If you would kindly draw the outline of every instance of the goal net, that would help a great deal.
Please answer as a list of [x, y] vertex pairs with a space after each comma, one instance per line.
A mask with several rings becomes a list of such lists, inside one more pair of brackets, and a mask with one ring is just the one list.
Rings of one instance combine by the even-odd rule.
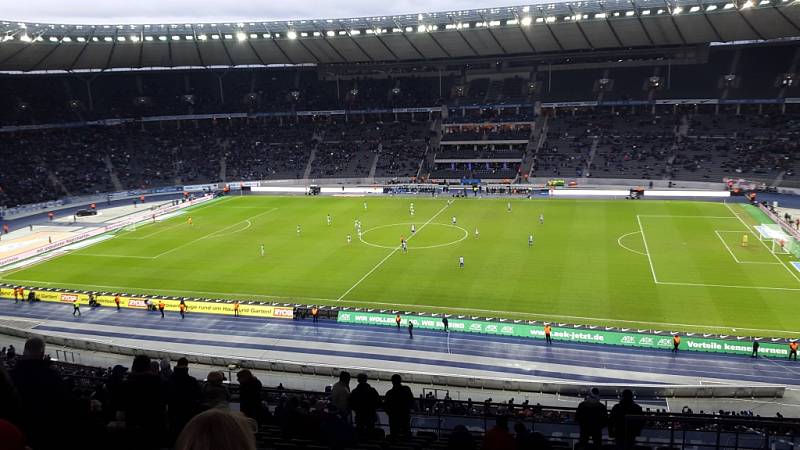
[[783, 231], [780, 225], [776, 224], [763, 224], [754, 227], [759, 236], [759, 240], [769, 243], [768, 246], [773, 254], [793, 254], [797, 255], [800, 251], [797, 241]]

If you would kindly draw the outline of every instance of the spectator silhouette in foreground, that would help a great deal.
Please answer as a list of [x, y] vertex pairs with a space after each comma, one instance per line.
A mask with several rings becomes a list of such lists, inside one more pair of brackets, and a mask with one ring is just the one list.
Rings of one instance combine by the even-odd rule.
[[350, 422], [350, 411], [348, 407], [348, 399], [350, 395], [350, 389], [349, 385], [351, 377], [350, 373], [346, 371], [341, 371], [339, 377], [339, 381], [332, 386], [331, 395], [330, 399], [337, 412], [341, 417], [345, 418], [348, 423]]
[[580, 438], [579, 443], [584, 446], [588, 446], [589, 439], [592, 439], [592, 445], [596, 448], [602, 447], [602, 431], [607, 425], [608, 418], [606, 406], [600, 400], [600, 392], [596, 387], [591, 389], [585, 400], [580, 403], [576, 412], [576, 421], [580, 428]]
[[408, 386], [402, 385], [402, 380], [400, 374], [394, 374], [391, 378], [392, 388], [386, 392], [384, 400], [384, 408], [389, 418], [390, 433], [393, 439], [401, 437], [408, 437], [412, 434], [410, 425], [411, 417], [410, 413], [414, 405], [415, 400], [413, 394]]
[[262, 384], [258, 378], [253, 375], [251, 371], [247, 369], [243, 369], [237, 373], [237, 380], [240, 385], [240, 411], [246, 416], [254, 420], [259, 424], [265, 423], [268, 419], [269, 412], [264, 406], [262, 400]]
[[175, 450], [255, 450], [256, 446], [254, 433], [245, 417], [239, 414], [217, 409], [211, 409], [196, 416], [186, 425], [176, 441]]
[[642, 408], [634, 402], [632, 390], [626, 389], [622, 393], [620, 402], [613, 407], [611, 411], [609, 425], [609, 435], [615, 439], [617, 444], [617, 448], [621, 450], [630, 450], [633, 446], [636, 438], [641, 431], [642, 425], [639, 420], [629, 419], [628, 416], [642, 415]]
[[359, 373], [357, 376], [358, 385], [352, 391], [348, 401], [349, 407], [355, 414], [355, 424], [358, 431], [368, 435], [374, 432], [377, 416], [376, 411], [380, 404], [381, 400], [378, 393], [368, 382], [367, 374]]
[[219, 371], [213, 371], [208, 373], [205, 383], [202, 388], [202, 405], [204, 409], [219, 408], [228, 409], [231, 398], [229, 391], [223, 384], [225, 378], [223, 373]]
[[50, 366], [49, 358], [45, 358], [45, 343], [42, 338], [32, 337], [26, 341], [22, 356], [18, 358], [15, 368], [10, 372], [11, 379], [18, 393], [21, 404], [19, 426], [33, 449], [67, 448], [70, 437], [66, 432], [70, 428], [68, 418], [72, 417], [73, 398], [58, 372]]
[[132, 440], [140, 449], [151, 448], [159, 448], [163, 443], [167, 426], [166, 405], [167, 396], [159, 375], [153, 372], [150, 358], [145, 355], [137, 355], [134, 360], [131, 369], [131, 373], [123, 384], [123, 401], [126, 427]]
[[475, 450], [476, 446], [474, 437], [466, 427], [466, 426], [460, 424], [455, 426], [449, 437], [447, 445], [447, 450]]
[[12, 382], [11, 378], [4, 366], [0, 363], [0, 420], [6, 420], [12, 423], [20, 423], [19, 416], [21, 407], [18, 393]]
[[495, 426], [490, 429], [485, 435], [481, 448], [484, 450], [516, 450], [516, 443], [514, 438], [510, 433], [508, 429], [508, 417], [502, 415], [497, 416]]
[[185, 358], [180, 358], [168, 380], [168, 409], [170, 429], [172, 438], [175, 439], [192, 417], [194, 417], [200, 410], [201, 389], [197, 379], [189, 375], [189, 361]]

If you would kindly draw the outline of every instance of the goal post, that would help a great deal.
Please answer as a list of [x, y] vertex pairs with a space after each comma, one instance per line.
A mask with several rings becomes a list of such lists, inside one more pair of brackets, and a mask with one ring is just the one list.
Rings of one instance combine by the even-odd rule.
[[762, 224], [754, 227], [758, 235], [759, 240], [768, 243], [768, 246], [773, 254], [792, 254], [797, 255], [800, 251], [797, 240], [785, 233], [779, 225], [775, 224]]

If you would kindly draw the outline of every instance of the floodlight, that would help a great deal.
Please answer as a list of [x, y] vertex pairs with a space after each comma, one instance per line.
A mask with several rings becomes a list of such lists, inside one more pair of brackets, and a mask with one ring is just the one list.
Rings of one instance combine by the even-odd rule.
[[258, 35], [254, 33], [252, 33], [248, 36], [252, 39], [257, 39], [258, 37]]
[[692, 6], [689, 10], [690, 13], [698, 12], [700, 9], [700, 7], [698, 6]]
[[403, 31], [401, 28], [392, 28], [392, 32], [394, 32], [399, 33]]
[[338, 35], [343, 36], [347, 35], [347, 32], [343, 30], [339, 30], [341, 31], [338, 31]]
[[49, 36], [49, 41], [52, 42], [58, 42], [58, 38], [53, 36], [51, 36], [50, 38]]
[[540, 17], [539, 17], [535, 19], [536, 23], [542, 23], [544, 22], [544, 18]]
[[649, 15], [651, 14], [651, 10], [648, 9], [640, 11], [640, 15]]
[[506, 22], [506, 25], [516, 25], [520, 22], [516, 19], [511, 19]]
[[232, 40], [234, 38], [232, 34], [225, 34], [224, 37], [227, 40]]
[[126, 41], [126, 38], [123, 36], [118, 36], [117, 39], [117, 41], [122, 42]]
[[129, 37], [131, 41], [132, 42], [136, 43], [140, 41], [140, 37], [137, 35], [133, 35]]
[[765, 6], [770, 4], [770, 0], [762, 0], [759, 2], [759, 6]]
[[683, 12], [683, 8], [679, 6], [676, 6], [672, 11], [672, 15], [677, 15]]
[[717, 9], [717, 5], [710, 5], [706, 7], [706, 12], [708, 12], [713, 11]]
[[606, 14], [604, 13], [598, 13], [594, 15], [595, 20], [596, 19], [604, 19], [606, 18]]
[[204, 34], [201, 34], [197, 36], [197, 39], [201, 41], [206, 41], [208, 37]]
[[153, 36], [145, 36], [145, 41], [150, 42], [152, 42], [154, 40]]
[[748, 0], [743, 4], [742, 5], [740, 9], [742, 10], [747, 9], [748, 9], [754, 6], [752, 0]]
[[351, 30], [350, 34], [353, 35], [359, 35], [361, 34], [360, 30]]
[[79, 42], [84, 43], [86, 40], [86, 38], [82, 37], [78, 37], [76, 38], [77, 42]]
[[31, 42], [32, 40], [27, 34], [23, 34], [20, 38], [21, 41], [24, 42]]
[[247, 35], [246, 34], [242, 32], [238, 32], [237, 34], [236, 32], [236, 39], [241, 42], [241, 41], [245, 41], [247, 39]]
[[267, 39], [271, 37], [272, 36], [268, 33], [263, 33], [262, 36], [263, 38]]
[[287, 33], [287, 37], [292, 40], [297, 39], [297, 33], [294, 31], [290, 31]]
[[321, 36], [321, 33], [319, 32], [315, 32], [317, 31], [313, 32], [313, 36], [317, 37]]
[[104, 37], [104, 41], [107, 42], [112, 42], [113, 40], [113, 38], [109, 36], [105, 36], [107, 37]]
[[99, 38], [95, 36], [96, 37], [93, 37], [91, 38], [92, 42], [99, 42]]
[[192, 41], [194, 38], [194, 36], [192, 35], [188, 35], [184, 36], [184, 39], [188, 41]]
[[413, 27], [409, 27], [411, 26], [405, 28], [405, 32], [411, 32], [413, 31]]
[[550, 23], [552, 23], [556, 21], [556, 17], [554, 16], [548, 16], [547, 18], [546, 16], [545, 22]]
[[523, 7], [522, 11], [526, 13], [530, 11], [530, 6], [527, 6]]
[[424, 33], [426, 31], [426, 27], [423, 25], [419, 25], [417, 28], [417, 32], [420, 33]]
[[166, 41], [167, 41], [167, 36], [163, 36], [163, 35], [158, 37], [158, 40], [163, 42]]
[[176, 41], [180, 40], [180, 36], [176, 35], [172, 35], [171, 38], [174, 41]]
[[635, 13], [635, 11], [631, 10], [627, 11], [626, 10], [625, 15], [626, 17], [630, 17], [634, 15]]
[[326, 36], [330, 37], [334, 37], [335, 36], [335, 32], [330, 30], [326, 32]]

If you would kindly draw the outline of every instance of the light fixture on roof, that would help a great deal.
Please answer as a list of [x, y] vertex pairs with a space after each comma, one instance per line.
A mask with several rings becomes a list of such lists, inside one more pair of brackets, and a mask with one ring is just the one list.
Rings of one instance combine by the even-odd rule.
[[417, 27], [417, 32], [419, 33], [423, 33], [427, 30], [426, 29], [425, 25], [422, 25], [422, 24]]
[[99, 38], [95, 36], [91, 38], [91, 41], [94, 42], [99, 42]]
[[530, 11], [530, 6], [527, 6], [523, 7], [522, 11], [526, 13]]
[[770, 4], [771, 3], [770, 0], [762, 0], [759, 2], [759, 6], [766, 6]]
[[489, 26], [493, 27], [494, 26], [499, 26], [501, 22], [498, 20], [494, 20], [489, 22]]
[[53, 36], [51, 36], [50, 38], [49, 36], [49, 41], [52, 42], [58, 42], [58, 38]]
[[700, 9], [700, 7], [698, 6], [692, 6], [689, 10], [690, 13], [694, 13], [699, 11]]
[[297, 32], [292, 30], [287, 33], [287, 37], [291, 40], [293, 40], [297, 39]]
[[84, 43], [86, 40], [86, 38], [82, 37], [77, 37], [76, 40], [78, 42]]
[[314, 33], [313, 31], [313, 36], [316, 37], [320, 37], [321, 35], [321, 33], [317, 31], [315, 31]]
[[339, 30], [341, 31], [338, 31], [338, 35], [343, 36], [347, 35], [347, 32], [343, 30]]
[[262, 36], [263, 38], [267, 39], [271, 37], [270, 33], [263, 33]]
[[545, 22], [548, 23], [554, 23], [556, 21], [556, 17], [554, 16], [549, 16], [545, 18]]
[[109, 36], [107, 36], [102, 39], [106, 42], [112, 42], [113, 40], [113, 38]]
[[212, 40], [218, 40], [220, 39], [220, 35], [216, 34], [212, 34], [211, 36]]
[[140, 39], [138, 35], [132, 35], [131, 37], [130, 35], [130, 40], [135, 43], [140, 41]]
[[248, 36], [252, 39], [257, 39], [258, 37], [258, 35], [254, 33], [252, 33]]
[[683, 12], [683, 8], [680, 6], [676, 6], [672, 11], [672, 15], [677, 15]]
[[651, 10], [647, 9], [640, 11], [640, 15], [649, 15], [651, 14]]
[[118, 36], [117, 39], [117, 41], [121, 42], [125, 42], [126, 40], [127, 39], [123, 36]]
[[330, 37], [334, 37], [336, 33], [334, 31], [330, 30], [326, 32], [326, 36]]
[[740, 8], [742, 10], [748, 9], [754, 6], [752, 0], [747, 0], [745, 3], [744, 2]]
[[233, 38], [235, 37], [231, 34], [224, 34], [224, 39], [229, 40], [235, 39]]
[[158, 37], [158, 40], [163, 42], [166, 41], [167, 41], [167, 36], [163, 36], [163, 35]]
[[183, 37], [185, 38], [184, 39], [188, 41], [190, 41], [194, 40], [194, 36], [192, 35], [187, 35]]
[[246, 34], [242, 32], [238, 32], [237, 34], [236, 32], [236, 37], [237, 41], [244, 41], [247, 39], [247, 35]]
[[408, 26], [406, 27], [405, 28], [405, 32], [411, 32], [413, 31], [413, 27]]
[[360, 35], [361, 33], [361, 31], [359, 30], [353, 29], [355, 30], [351, 30], [350, 34], [353, 35]]
[[630, 17], [634, 15], [635, 13], [635, 11], [631, 10], [627, 11], [626, 10], [625, 15], [626, 17]]
[[153, 36], [145, 36], [144, 40], [148, 42], [152, 42], [154, 40]]
[[201, 35], [197, 35], [197, 39], [201, 41], [206, 41], [208, 37], [204, 34], [199, 34]]
[[171, 38], [174, 41], [178, 41], [180, 40], [180, 36], [176, 35], [172, 35]]
[[666, 12], [665, 11], [664, 9], [658, 9], [656, 12], [656, 14], [660, 15]]

